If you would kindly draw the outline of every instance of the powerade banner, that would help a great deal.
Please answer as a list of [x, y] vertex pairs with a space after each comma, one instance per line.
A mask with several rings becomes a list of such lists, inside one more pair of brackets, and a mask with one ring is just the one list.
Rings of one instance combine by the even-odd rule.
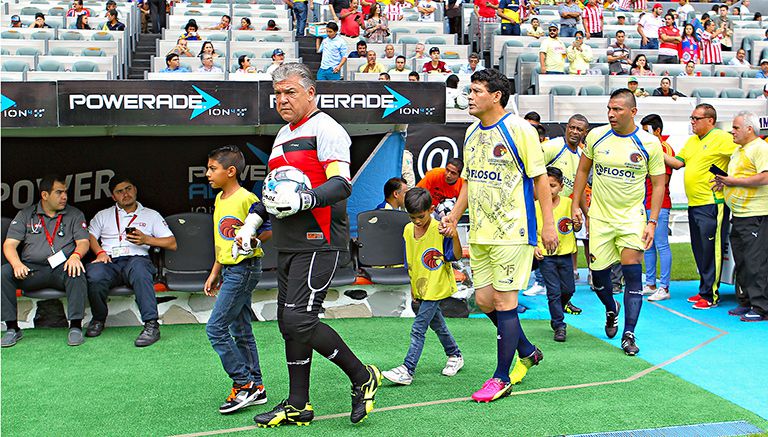
[[59, 104], [59, 122], [61, 126], [104, 126], [179, 125], [259, 125], [258, 112], [258, 82], [172, 81], [59, 81], [58, 86]]
[[22, 82], [3, 82], [0, 103], [1, 123], [3, 127], [54, 127], [58, 125], [57, 112], [57, 91], [55, 82], [38, 82], [31, 86]]
[[[380, 81], [358, 82], [334, 82], [323, 81], [317, 82], [318, 94], [316, 98], [318, 108], [332, 116], [340, 124], [404, 124], [408, 123], [425, 124], [445, 124], [445, 84], [438, 82], [390, 82]], [[262, 81], [260, 91], [260, 124], [284, 124], [276, 110], [276, 103], [272, 85]]]
[[[2, 145], [0, 197], [2, 201], [2, 216], [13, 217], [18, 210], [39, 200], [35, 190], [38, 180], [47, 174], [54, 173], [63, 176], [67, 185], [69, 203], [81, 209], [89, 219], [98, 211], [113, 204], [108, 186], [113, 175], [120, 174], [132, 179], [138, 188], [138, 199], [143, 205], [159, 211], [164, 216], [184, 212], [211, 212], [217, 191], [211, 188], [205, 175], [208, 153], [215, 148], [229, 144], [238, 146], [245, 156], [246, 166], [240, 177], [241, 185], [261, 196], [262, 183], [267, 173], [267, 161], [274, 140], [274, 136], [238, 136], [216, 137], [212, 136], [166, 137], [92, 137], [32, 138], [4, 137]], [[354, 176], [382, 139], [382, 135], [352, 136], [351, 169]]]

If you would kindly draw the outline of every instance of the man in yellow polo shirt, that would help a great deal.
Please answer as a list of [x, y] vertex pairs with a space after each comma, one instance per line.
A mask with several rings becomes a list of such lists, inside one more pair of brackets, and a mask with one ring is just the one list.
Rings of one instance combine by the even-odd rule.
[[725, 235], [724, 224], [730, 213], [724, 202], [722, 192], [712, 190], [710, 181], [714, 177], [710, 170], [714, 165], [723, 171], [727, 169], [732, 155], [736, 147], [730, 134], [714, 127], [718, 117], [715, 108], [709, 104], [703, 103], [696, 106], [690, 118], [694, 134], [690, 137], [681, 151], [674, 157], [664, 155], [665, 164], [674, 169], [686, 168], [684, 179], [685, 192], [688, 199], [688, 217], [692, 250], [700, 277], [699, 293], [687, 299], [695, 309], [707, 310], [718, 305], [719, 296], [718, 292], [722, 263], [722, 254]]
[[725, 201], [733, 213], [732, 225], [730, 239], [734, 256], [739, 306], [728, 313], [732, 315], [740, 315], [743, 322], [768, 321], [768, 232], [768, 144], [756, 135], [759, 129], [759, 119], [755, 113], [741, 112], [734, 118], [732, 126], [733, 139], [738, 146], [731, 157], [728, 169], [728, 176], [716, 176], [714, 189], [723, 192]]

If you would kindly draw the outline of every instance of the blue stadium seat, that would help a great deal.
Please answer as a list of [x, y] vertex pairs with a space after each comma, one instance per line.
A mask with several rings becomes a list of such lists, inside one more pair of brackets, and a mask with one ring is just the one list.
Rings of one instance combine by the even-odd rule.
[[16, 55], [23, 56], [37, 56], [41, 54], [39, 49], [38, 49], [34, 47], [19, 47], [16, 51]]
[[605, 91], [602, 86], [596, 85], [590, 85], [586, 86], [582, 86], [579, 92], [579, 95], [592, 96], [600, 96], [605, 95]]
[[746, 93], [741, 89], [737, 88], [726, 88], [721, 91], [720, 96], [722, 98], [744, 98], [746, 97]]
[[567, 85], [555, 85], [550, 90], [550, 94], [560, 96], [576, 96], [577, 92], [575, 87]]
[[73, 64], [72, 69], [73, 72], [99, 72], [98, 65], [92, 62], [86, 61], [78, 61]]
[[38, 40], [50, 40], [54, 38], [54, 37], [53, 33], [43, 31], [39, 31], [31, 34], [31, 39]]
[[692, 97], [707, 98], [717, 98], [717, 94], [716, 91], [710, 88], [694, 88], [691, 95]]
[[99, 32], [95, 33], [92, 37], [93, 40], [100, 41], [110, 41], [114, 40], [114, 38], [110, 32], [105, 31], [103, 32]]
[[2, 71], [13, 72], [25, 72], [29, 70], [29, 65], [25, 62], [13, 60], [3, 60], [2, 63], [2, 68], [1, 66]]
[[54, 56], [72, 56], [73, 52], [68, 48], [64, 47], [53, 47], [49, 49], [49, 53], [47, 54]]
[[64, 67], [62, 63], [56, 60], [48, 59], [44, 59], [38, 62], [37, 69], [38, 71], [57, 72], [64, 71]]

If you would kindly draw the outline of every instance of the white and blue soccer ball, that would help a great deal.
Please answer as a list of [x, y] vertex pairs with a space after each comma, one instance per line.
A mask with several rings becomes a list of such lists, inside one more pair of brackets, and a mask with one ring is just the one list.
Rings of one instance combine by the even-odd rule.
[[294, 214], [301, 210], [301, 201], [300, 192], [313, 188], [309, 179], [300, 169], [290, 166], [282, 166], [271, 171], [267, 176], [263, 184], [262, 201], [268, 213], [269, 213], [280, 219]]
[[435, 219], [439, 220], [448, 215], [452, 210], [455, 206], [456, 198], [446, 198], [436, 206], [433, 215]]

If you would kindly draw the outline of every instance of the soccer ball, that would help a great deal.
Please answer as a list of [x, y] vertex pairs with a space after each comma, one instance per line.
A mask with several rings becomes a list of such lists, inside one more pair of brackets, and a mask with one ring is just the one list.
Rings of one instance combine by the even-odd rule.
[[456, 202], [456, 198], [446, 198], [435, 207], [434, 216], [435, 219], [439, 220], [448, 215], [454, 207]]
[[300, 170], [291, 166], [282, 166], [270, 172], [266, 178], [263, 185], [262, 200], [267, 211], [279, 219], [295, 214], [300, 210], [301, 206], [300, 192], [312, 188], [309, 178]]

